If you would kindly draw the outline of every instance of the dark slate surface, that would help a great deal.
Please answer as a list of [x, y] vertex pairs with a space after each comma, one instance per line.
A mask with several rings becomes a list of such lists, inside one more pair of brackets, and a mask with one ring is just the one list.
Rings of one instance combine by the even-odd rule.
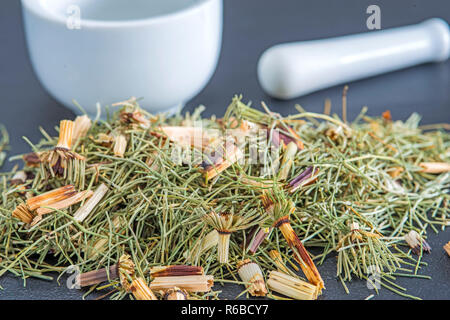
[[[246, 100], [252, 100], [255, 104], [263, 100], [273, 109], [285, 115], [294, 111], [293, 106], [296, 102], [311, 111], [321, 112], [325, 98], [331, 98], [334, 106], [339, 106], [342, 87], [335, 87], [289, 101], [274, 100], [264, 94], [258, 84], [256, 77], [256, 65], [258, 56], [271, 45], [287, 41], [306, 40], [366, 31], [366, 8], [373, 3], [381, 7], [381, 23], [383, 29], [418, 22], [431, 17], [440, 17], [450, 21], [450, 6], [447, 0], [420, 1], [416, 0], [377, 1], [355, 0], [338, 1], [328, 0], [307, 1], [303, 0], [225, 0], [223, 47], [218, 68], [211, 82], [199, 95], [187, 104], [186, 110], [192, 110], [201, 103], [208, 107], [205, 115], [222, 115], [232, 96], [237, 93], [243, 93]], [[1, 0], [0, 6], [0, 122], [5, 124], [11, 136], [11, 155], [29, 151], [28, 147], [21, 137], [28, 136], [35, 142], [39, 134], [38, 128], [39, 124], [51, 132], [60, 119], [73, 117], [73, 113], [60, 105], [43, 90], [33, 73], [27, 54], [23, 34], [19, 0]], [[423, 114], [423, 123], [448, 122], [450, 118], [450, 100], [449, 89], [450, 61], [439, 64], [429, 64], [352, 83], [348, 94], [350, 118], [354, 117], [365, 104], [369, 107], [369, 114], [379, 114], [386, 109], [390, 109], [394, 118], [404, 119], [413, 111]], [[410, 279], [399, 279], [398, 284], [408, 289], [408, 293], [427, 299], [449, 299], [450, 261], [441, 247], [450, 239], [450, 230], [437, 235], [429, 231], [429, 242], [433, 248], [432, 253], [423, 258], [429, 265], [420, 272], [432, 276], [432, 280]], [[5, 289], [0, 292], [0, 299], [81, 299], [82, 292], [66, 289], [64, 277], [60, 286], [55, 282], [28, 279], [25, 288], [22, 279], [7, 276], [0, 279], [0, 285]], [[331, 257], [319, 268], [327, 287], [321, 299], [362, 299], [373, 293], [362, 280], [349, 284], [350, 295], [346, 295], [343, 288], [335, 278], [335, 258]], [[232, 299], [243, 289], [238, 286], [225, 286], [222, 297]], [[398, 299], [398, 296], [385, 289], [381, 289], [380, 294], [373, 299]], [[10, 169], [12, 164], [8, 162], [3, 169]]]

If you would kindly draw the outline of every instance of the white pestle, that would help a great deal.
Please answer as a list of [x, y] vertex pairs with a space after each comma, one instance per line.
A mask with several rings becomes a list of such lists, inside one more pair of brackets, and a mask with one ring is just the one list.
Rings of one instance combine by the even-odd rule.
[[260, 84], [266, 93], [274, 97], [282, 99], [290, 99], [332, 86], [424, 63], [445, 61], [450, 56], [450, 33], [448, 24], [444, 20], [437, 18], [433, 18], [418, 24], [385, 30], [326, 39], [280, 44], [267, 49], [260, 58], [258, 65], [258, 76]]

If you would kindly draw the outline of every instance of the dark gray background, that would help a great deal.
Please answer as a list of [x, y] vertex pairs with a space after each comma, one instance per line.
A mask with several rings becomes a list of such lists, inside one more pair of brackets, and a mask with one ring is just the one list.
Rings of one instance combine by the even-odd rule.
[[[192, 110], [201, 103], [207, 107], [206, 115], [222, 115], [232, 96], [237, 93], [244, 93], [244, 100], [251, 100], [257, 105], [262, 99], [274, 110], [284, 114], [294, 112], [293, 104], [298, 103], [310, 111], [321, 112], [325, 98], [332, 98], [334, 112], [339, 112], [342, 86], [332, 88], [290, 101], [281, 101], [272, 99], [263, 93], [256, 80], [256, 66], [259, 55], [268, 47], [280, 42], [315, 39], [368, 31], [366, 27], [366, 8], [373, 3], [381, 7], [381, 29], [415, 23], [431, 17], [441, 17], [450, 22], [450, 6], [447, 0], [422, 1], [412, 0], [381, 1], [349, 0], [224, 0], [224, 28], [222, 53], [216, 73], [206, 88], [186, 106], [185, 110]], [[73, 118], [73, 113], [59, 104], [45, 92], [36, 79], [29, 61], [24, 40], [19, 0], [1, 0], [0, 5], [0, 122], [5, 124], [11, 136], [11, 148], [9, 155], [28, 152], [29, 148], [21, 137], [26, 136], [35, 142], [39, 136], [38, 126], [42, 126], [51, 133], [61, 118]], [[404, 119], [415, 110], [423, 115], [423, 123], [448, 122], [450, 117], [450, 101], [449, 88], [450, 60], [445, 63], [424, 65], [352, 83], [348, 94], [349, 106], [349, 118], [353, 118], [365, 104], [369, 107], [369, 114], [376, 115], [389, 108], [394, 118]], [[448, 230], [437, 235], [429, 232], [429, 242], [434, 250], [423, 259], [430, 264], [420, 273], [431, 275], [434, 280], [399, 279], [398, 284], [407, 288], [409, 293], [427, 299], [450, 299], [450, 261], [441, 248], [450, 238]], [[6, 290], [0, 291], [0, 299], [79, 299], [82, 293], [76, 290], [69, 290], [53, 282], [29, 279], [25, 288], [21, 279], [8, 276], [0, 279], [0, 284]], [[365, 282], [356, 281], [349, 284], [350, 295], [346, 295], [341, 285], [335, 278], [335, 258], [331, 257], [319, 268], [327, 287], [321, 299], [362, 299], [373, 293], [365, 287]], [[236, 286], [227, 286], [222, 297], [232, 299], [243, 289]], [[398, 296], [382, 288], [376, 299], [398, 299]], [[6, 163], [2, 170], [11, 169], [12, 163]]]

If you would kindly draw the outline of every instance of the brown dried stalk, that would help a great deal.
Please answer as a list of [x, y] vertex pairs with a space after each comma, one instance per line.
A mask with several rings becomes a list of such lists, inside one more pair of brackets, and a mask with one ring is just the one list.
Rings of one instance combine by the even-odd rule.
[[152, 267], [150, 270], [150, 275], [153, 277], [179, 276], [198, 275], [204, 275], [204, 271], [202, 267], [198, 266], [178, 265], [171, 265], [169, 266], [162, 266]]
[[155, 291], [171, 289], [177, 287], [181, 289], [185, 290], [189, 292], [209, 292], [214, 283], [214, 278], [210, 275], [195, 275], [191, 276], [181, 276], [159, 277], [155, 278], [150, 284], [150, 288]]
[[254, 226], [251, 230], [247, 237], [247, 239], [251, 239], [250, 240], [247, 244], [247, 250], [251, 255], [255, 254], [257, 250], [262, 243], [270, 233], [272, 229], [273, 228], [265, 228], [257, 226]]
[[114, 264], [108, 268], [103, 268], [96, 270], [79, 274], [76, 279], [76, 283], [81, 287], [89, 286], [101, 283], [110, 280], [118, 278], [119, 276], [118, 264]]
[[69, 198], [77, 193], [73, 185], [67, 185], [62, 187], [46, 192], [37, 196], [30, 198], [26, 201], [29, 208], [32, 211], [44, 206], [48, 206], [55, 203]]
[[133, 280], [131, 284], [130, 289], [132, 293], [137, 300], [158, 300], [154, 293], [152, 291], [147, 285], [144, 279], [142, 278], [137, 278]]
[[27, 224], [30, 224], [33, 220], [35, 216], [29, 209], [26, 204], [22, 203], [16, 207], [12, 213], [12, 217], [13, 216], [19, 219], [23, 222]]
[[269, 289], [294, 299], [301, 300], [316, 300], [320, 292], [319, 287], [309, 283], [277, 271], [273, 271], [269, 273], [269, 278], [267, 282]]
[[263, 275], [259, 265], [249, 259], [248, 259], [238, 262], [237, 266], [237, 270], [239, 275], [243, 282], [245, 282], [249, 293], [253, 296], [264, 296], [267, 294], [267, 290], [264, 281]]
[[263, 195], [262, 200], [267, 213], [275, 219], [272, 227], [279, 228], [288, 244], [294, 253], [294, 258], [299, 264], [308, 280], [313, 284], [318, 286], [320, 292], [324, 287], [324, 283], [316, 267], [309, 254], [302, 243], [297, 236], [290, 223], [289, 215], [295, 211], [295, 204], [290, 200], [286, 199], [283, 193], [277, 193], [278, 196], [266, 194]]
[[87, 199], [92, 196], [93, 192], [94, 191], [89, 190], [78, 192], [66, 199], [56, 202], [53, 203], [47, 207], [41, 207], [36, 210], [36, 213], [41, 216], [42, 215], [50, 213], [56, 210], [61, 210], [69, 207], [86, 199]]

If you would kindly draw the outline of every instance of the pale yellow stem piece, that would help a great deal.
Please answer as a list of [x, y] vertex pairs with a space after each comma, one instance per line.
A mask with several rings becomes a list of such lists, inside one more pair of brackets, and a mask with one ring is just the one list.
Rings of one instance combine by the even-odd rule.
[[105, 184], [101, 183], [89, 199], [76, 211], [74, 215], [74, 219], [79, 222], [83, 222], [94, 209], [104, 196], [108, 190], [108, 188]]
[[156, 278], [151, 282], [150, 287], [151, 289], [157, 291], [170, 289], [176, 287], [185, 290], [189, 292], [209, 292], [214, 283], [214, 278], [210, 275], [196, 275], [192, 276], [181, 276], [159, 277]]
[[436, 174], [440, 173], [449, 172], [450, 170], [450, 163], [440, 162], [423, 162], [418, 165], [422, 168], [421, 172]]
[[268, 287], [272, 290], [279, 293], [294, 299], [301, 300], [316, 300], [318, 295], [319, 291], [318, 287], [314, 285], [299, 279], [277, 271], [272, 271], [269, 276], [267, 283]]
[[152, 291], [147, 285], [144, 279], [140, 278], [136, 278], [132, 283], [130, 288], [132, 293], [138, 301], [139, 300], [158, 300], [155, 295]]

